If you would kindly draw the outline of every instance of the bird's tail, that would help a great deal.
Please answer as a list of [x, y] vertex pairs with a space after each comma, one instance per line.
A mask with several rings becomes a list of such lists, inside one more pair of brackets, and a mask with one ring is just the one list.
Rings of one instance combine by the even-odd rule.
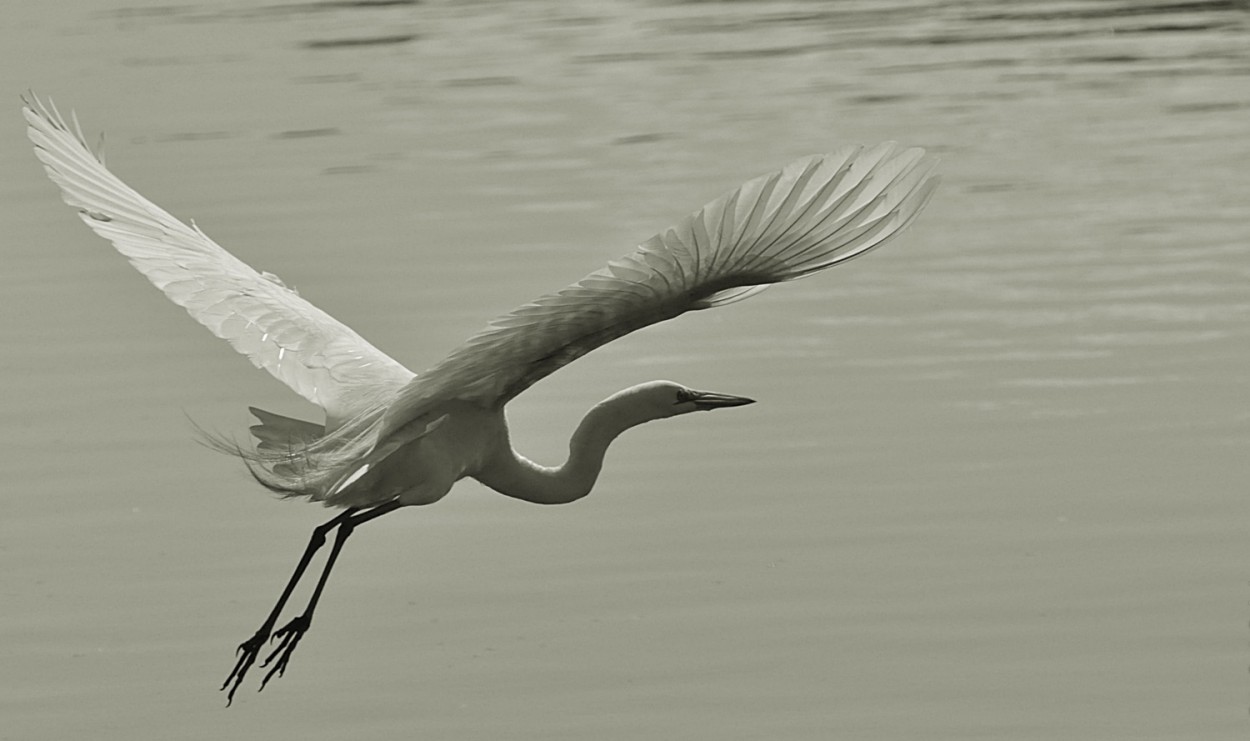
[[249, 428], [256, 444], [247, 446], [232, 437], [197, 428], [201, 441], [210, 448], [241, 459], [257, 482], [281, 496], [305, 498], [331, 506], [341, 503], [331, 497], [341, 489], [341, 484], [376, 447], [383, 407], [379, 406], [357, 416], [328, 433], [324, 425], [284, 416], [254, 408], [249, 409], [260, 423]]

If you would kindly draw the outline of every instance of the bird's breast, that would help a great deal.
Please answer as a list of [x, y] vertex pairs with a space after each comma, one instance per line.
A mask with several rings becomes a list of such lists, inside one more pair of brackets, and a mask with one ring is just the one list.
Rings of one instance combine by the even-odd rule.
[[485, 410], [466, 402], [453, 402], [433, 412], [433, 417], [445, 416], [444, 421], [428, 434], [409, 443], [387, 459], [392, 468], [386, 477], [399, 491], [400, 502], [415, 505], [434, 503], [447, 494], [456, 481], [479, 471], [508, 446], [507, 431], [502, 412]]

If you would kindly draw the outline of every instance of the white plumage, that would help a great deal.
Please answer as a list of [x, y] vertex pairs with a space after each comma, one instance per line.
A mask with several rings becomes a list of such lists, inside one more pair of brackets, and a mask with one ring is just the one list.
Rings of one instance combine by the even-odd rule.
[[55, 108], [31, 96], [24, 110], [29, 136], [50, 178], [61, 188], [64, 199], [93, 231], [111, 242], [148, 279], [200, 323], [307, 400], [324, 408], [331, 428], [372, 404], [375, 398], [409, 382], [413, 374], [351, 330], [290, 290], [271, 274], [257, 272], [220, 247], [194, 225], [185, 224], [117, 179], [88, 147], [75, 118], [71, 127]]
[[[500, 316], [426, 372], [416, 375], [266, 273], [259, 273], [232, 256], [192, 224], [186, 225], [114, 177], [87, 145], [79, 126], [31, 95], [24, 110], [30, 139], [48, 174], [90, 228], [108, 240], [173, 301], [248, 358], [326, 412], [325, 425], [253, 410], [261, 424], [251, 428], [258, 444], [248, 449], [217, 439], [215, 446], [242, 457], [259, 482], [276, 491], [348, 508], [317, 531], [280, 601], [255, 636], [240, 646], [240, 657], [227, 682], [231, 698], [266, 641], [281, 637], [265, 681], [283, 670], [305, 630], [338, 551], [355, 526], [402, 506], [437, 502], [460, 478], [473, 477], [504, 494], [537, 503], [564, 503], [585, 496], [597, 480], [608, 445], [623, 431], [650, 420], [750, 403], [747, 398], [694, 390], [666, 381], [652, 381], [618, 392], [591, 409], [571, 437], [569, 459], [559, 467], [539, 466], [512, 450], [503, 409], [507, 402], [543, 377], [604, 344], [650, 324], [744, 299], [773, 284], [801, 278], [877, 248], [903, 231], [926, 205], [939, 182], [922, 150], [885, 144], [869, 148], [849, 147], [798, 161], [728, 192], [583, 280]], [[274, 631], [279, 614], [318, 546], [335, 530], [335, 545], [307, 610], [284, 627]]]

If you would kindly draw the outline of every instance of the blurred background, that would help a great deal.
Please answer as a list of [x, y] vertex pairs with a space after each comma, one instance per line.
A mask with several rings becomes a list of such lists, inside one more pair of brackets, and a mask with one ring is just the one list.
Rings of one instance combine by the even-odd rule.
[[[12, 4], [0, 29], [2, 219], [8, 235], [0, 279], [0, 465], [6, 509], [0, 527], [0, 739], [467, 738], [1245, 739], [1250, 711], [1250, 499], [1247, 494], [1250, 232], [1250, 8], [1234, 0], [1033, 2], [553, 2], [73, 0]], [[317, 412], [194, 323], [77, 221], [29, 152], [18, 97], [28, 87], [77, 112], [93, 142], [102, 130], [110, 167], [134, 187], [260, 269], [268, 270], [416, 371], [429, 366], [492, 316], [577, 279], [745, 179], [841, 144], [895, 139], [939, 154], [945, 184], [909, 234], [868, 257], [733, 306], [648, 329], [594, 353], [532, 388], [509, 408], [517, 448], [554, 465], [582, 412], [617, 389], [656, 377], [759, 399], [755, 406], [648, 426], [617, 441], [595, 494], [569, 507], [537, 508], [465, 483], [442, 503], [380, 519], [353, 537], [287, 675], [256, 696], [255, 673], [228, 711], [217, 688], [276, 597], [313, 527], [332, 513], [260, 492], [239, 465], [194, 443], [192, 425], [242, 431], [248, 404], [311, 418]]]

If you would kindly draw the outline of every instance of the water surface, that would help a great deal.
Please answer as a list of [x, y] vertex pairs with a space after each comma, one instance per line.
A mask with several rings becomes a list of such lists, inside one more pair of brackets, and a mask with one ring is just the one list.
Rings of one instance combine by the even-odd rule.
[[[1240, 3], [790, 2], [738, 3], [134, 3], [81, 0], [10, 8], [0, 42], [12, 108], [0, 136], [7, 260], [0, 277], [6, 515], [0, 527], [0, 704], [10, 738], [618, 738], [1235, 739], [1247, 734], [1247, 402], [1250, 157], [1248, 13]], [[186, 416], [221, 430], [244, 426], [247, 403], [303, 415], [313, 412], [171, 306], [61, 204], [28, 150], [16, 98], [27, 86], [76, 108], [90, 132], [105, 130], [109, 164], [130, 183], [261, 269], [270, 270], [415, 370], [431, 364], [494, 314], [576, 279], [747, 177], [843, 143], [897, 139], [941, 155], [944, 187], [909, 236], [833, 272], [615, 342], [536, 386], [511, 407], [518, 448], [555, 463], [584, 408], [619, 388], [655, 377], [755, 397], [760, 405], [647, 426], [619, 440], [596, 493], [574, 506], [540, 509], [465, 484], [441, 504], [372, 523], [352, 540], [290, 673], [256, 697], [247, 686], [229, 712], [217, 692], [236, 644], [254, 631], [323, 510], [259, 494], [238, 467], [193, 444]]]

